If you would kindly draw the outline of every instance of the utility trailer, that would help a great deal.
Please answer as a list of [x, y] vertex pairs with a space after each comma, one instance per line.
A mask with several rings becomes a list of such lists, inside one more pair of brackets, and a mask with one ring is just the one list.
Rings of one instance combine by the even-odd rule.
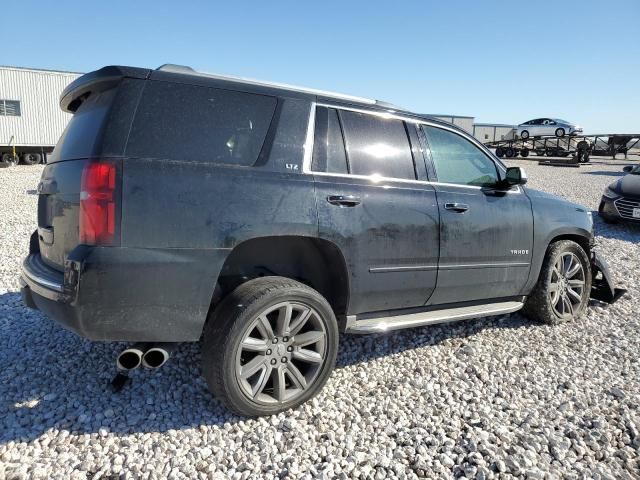
[[47, 155], [52, 152], [54, 147], [72, 116], [59, 108], [59, 96], [67, 85], [80, 76], [80, 73], [5, 66], [0, 66], [0, 168], [19, 163], [29, 164], [46, 163]]
[[591, 156], [611, 156], [614, 160], [617, 154], [624, 154], [625, 158], [630, 150], [634, 148], [640, 148], [640, 134], [598, 134], [596, 135], [580, 135], [559, 137], [551, 136], [530, 137], [526, 139], [519, 138], [488, 142], [484, 144], [490, 148], [495, 148], [495, 152], [498, 157], [514, 158], [520, 156], [525, 158], [534, 153], [539, 156], [556, 157], [572, 157], [571, 161], [566, 163], [587, 163]]

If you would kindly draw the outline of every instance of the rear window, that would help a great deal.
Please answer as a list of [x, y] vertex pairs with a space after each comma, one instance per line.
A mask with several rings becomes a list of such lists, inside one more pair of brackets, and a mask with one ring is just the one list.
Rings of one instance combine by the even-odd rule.
[[113, 88], [90, 96], [82, 103], [71, 119], [58, 142], [53, 153], [49, 156], [48, 163], [52, 163], [59, 160], [65, 159], [85, 158], [93, 155], [101, 140], [103, 127], [116, 93], [117, 89]]
[[126, 151], [127, 155], [133, 156], [248, 166], [254, 164], [261, 150], [278, 102], [274, 97], [220, 89], [148, 80], [133, 124]]

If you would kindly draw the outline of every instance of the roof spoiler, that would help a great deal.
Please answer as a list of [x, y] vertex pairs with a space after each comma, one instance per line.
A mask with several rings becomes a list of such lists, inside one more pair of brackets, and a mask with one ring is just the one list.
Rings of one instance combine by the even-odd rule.
[[151, 70], [140, 68], [121, 66], [108, 66], [81, 76], [68, 85], [61, 94], [60, 99], [60, 108], [64, 111], [71, 113], [76, 112], [79, 107], [91, 94], [107, 90], [115, 85], [126, 77], [144, 79], [148, 77]]

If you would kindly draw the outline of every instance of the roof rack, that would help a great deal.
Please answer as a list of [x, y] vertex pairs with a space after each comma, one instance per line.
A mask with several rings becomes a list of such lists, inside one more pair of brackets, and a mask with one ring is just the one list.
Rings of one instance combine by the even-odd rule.
[[188, 66], [177, 65], [173, 64], [164, 64], [155, 70], [167, 72], [201, 76], [215, 79], [232, 81], [242, 83], [259, 86], [264, 86], [284, 89], [299, 92], [329, 97], [373, 105], [378, 105], [384, 108], [388, 108], [396, 110], [405, 110], [391, 104], [367, 98], [315, 89], [280, 83], [257, 80], [249, 78], [199, 72]]

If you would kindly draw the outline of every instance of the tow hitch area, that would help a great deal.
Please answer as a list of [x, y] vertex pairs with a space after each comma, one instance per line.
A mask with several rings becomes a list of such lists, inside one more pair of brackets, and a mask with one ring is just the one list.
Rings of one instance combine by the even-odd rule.
[[592, 275], [593, 277], [590, 297], [605, 303], [611, 304], [615, 302], [624, 295], [627, 291], [626, 289], [616, 288], [613, 284], [606, 261], [595, 252], [593, 252], [591, 261]]

